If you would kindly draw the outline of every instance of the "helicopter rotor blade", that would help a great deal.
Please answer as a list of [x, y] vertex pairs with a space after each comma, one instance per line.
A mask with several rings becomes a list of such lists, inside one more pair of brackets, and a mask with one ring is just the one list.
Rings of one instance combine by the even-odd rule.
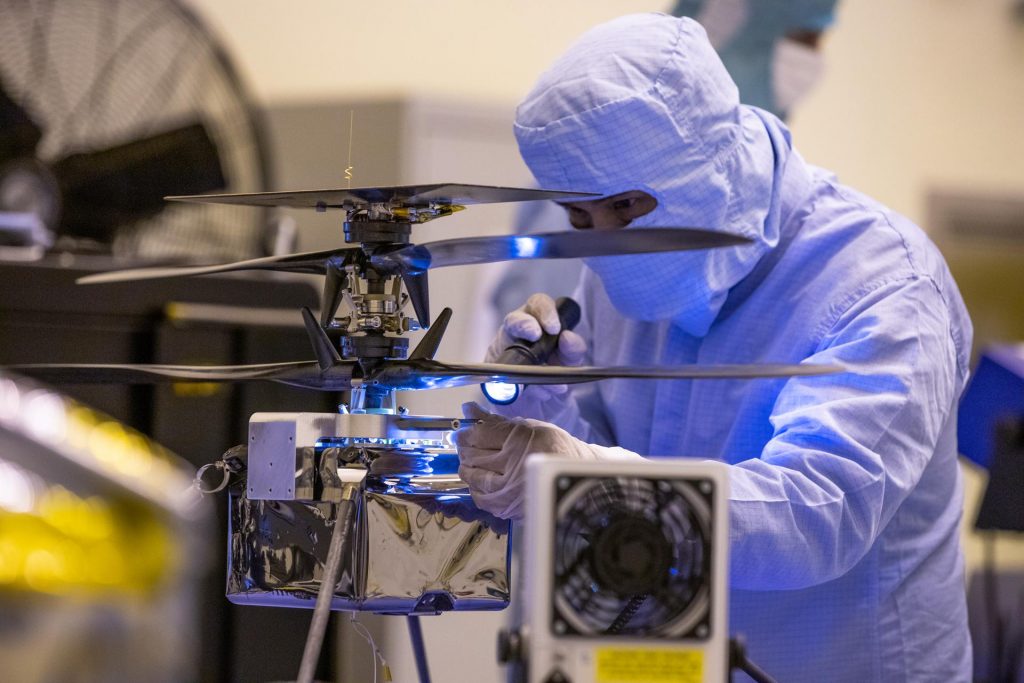
[[336, 365], [343, 362], [337, 350], [331, 340], [316, 319], [308, 307], [302, 307], [303, 322], [321, 372], [326, 372]]
[[442, 311], [415, 348], [408, 357], [409, 361], [424, 360], [431, 360], [436, 353], [444, 333], [452, 315], [452, 309], [447, 307]]
[[373, 265], [383, 270], [397, 270], [403, 273], [419, 273], [431, 268], [488, 263], [524, 259], [554, 259], [625, 255], [716, 248], [746, 244], [751, 241], [744, 236], [697, 228], [644, 228], [608, 231], [580, 231], [447, 239], [409, 246], [396, 250], [373, 255], [370, 260]]
[[411, 272], [404, 270], [400, 270], [401, 277], [408, 293], [419, 324], [422, 328], [429, 328], [430, 323], [428, 279], [426, 271]]
[[342, 263], [359, 249], [351, 248], [264, 257], [231, 263], [204, 266], [178, 267], [173, 266], [140, 268], [94, 274], [77, 279], [77, 284], [92, 284], [212, 274], [250, 270], [262, 270], [320, 274], [326, 273], [329, 263]]
[[312, 371], [319, 375], [319, 365], [313, 361], [291, 362], [229, 366], [207, 366], [140, 364], [26, 364], [5, 366], [10, 370], [52, 383], [71, 384], [154, 384], [178, 382], [231, 382], [271, 380], [278, 381], [301, 379]]
[[[842, 372], [846, 369], [839, 365], [783, 364], [591, 367], [508, 365], [482, 363], [450, 363], [421, 358], [385, 363], [363, 379], [394, 390], [414, 390], [459, 387], [492, 381], [519, 384], [571, 384], [610, 379], [729, 379], [733, 380], [814, 376]], [[224, 382], [271, 381], [318, 390], [337, 391], [350, 389], [358, 371], [358, 362], [342, 360], [334, 363], [325, 371], [317, 361], [306, 361], [234, 366], [139, 365], [113, 364], [28, 364], [5, 366], [11, 370], [54, 384], [154, 384], [180, 382]]]
[[310, 190], [176, 196], [164, 197], [169, 201], [175, 201], [274, 207], [325, 209], [354, 209], [376, 203], [400, 207], [427, 207], [431, 205], [462, 205], [547, 200], [568, 201], [592, 199], [600, 196], [593, 193], [453, 183]]
[[734, 364], [667, 366], [620, 366], [616, 367], [503, 365], [486, 363], [454, 363], [414, 360], [396, 362], [378, 369], [371, 378], [384, 385], [403, 390], [445, 388], [463, 386], [486, 382], [500, 382], [514, 384], [572, 384], [608, 379], [730, 379], [734, 380], [804, 376], [813, 376], [843, 372], [844, 367], [836, 365], [793, 364]]

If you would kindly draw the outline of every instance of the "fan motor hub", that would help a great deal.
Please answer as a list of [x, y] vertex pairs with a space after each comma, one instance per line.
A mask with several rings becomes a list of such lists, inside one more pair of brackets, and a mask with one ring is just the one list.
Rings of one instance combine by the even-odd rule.
[[659, 526], [644, 517], [628, 516], [615, 519], [598, 534], [592, 546], [593, 552], [591, 559], [593, 574], [603, 587], [623, 595], [650, 593], [655, 591], [666, 583], [673, 556], [672, 546]]

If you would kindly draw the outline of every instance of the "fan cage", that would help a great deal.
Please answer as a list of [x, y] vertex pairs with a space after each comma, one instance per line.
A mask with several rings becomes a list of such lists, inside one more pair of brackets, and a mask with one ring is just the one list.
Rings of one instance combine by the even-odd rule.
[[[221, 45], [190, 8], [175, 0], [77, 0], [68, 3], [49, 0], [0, 0], [0, 80], [8, 94], [44, 129], [35, 156], [47, 166], [71, 154], [88, 153], [150, 136], [189, 123], [201, 123], [216, 147], [228, 192], [252, 192], [266, 190], [270, 182], [267, 140], [261, 116]], [[110, 247], [117, 256], [166, 259], [233, 260], [265, 254], [267, 210], [253, 207], [169, 205], [155, 216], [119, 226]]]
[[[557, 636], [675, 638], [705, 639], [711, 634], [712, 514], [715, 491], [713, 481], [701, 478], [602, 477], [562, 476], [555, 479], [552, 563], [553, 590], [550, 628]], [[595, 569], [593, 542], [601, 531], [625, 519], [660, 530], [670, 551], [668, 566], [653, 590], [638, 594], [620, 591], [614, 586], [604, 585]]]

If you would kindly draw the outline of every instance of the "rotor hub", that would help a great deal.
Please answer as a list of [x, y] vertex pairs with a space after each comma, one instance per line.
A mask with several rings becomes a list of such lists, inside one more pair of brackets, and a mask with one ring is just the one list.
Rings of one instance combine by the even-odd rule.
[[362, 335], [358, 336], [341, 336], [341, 356], [348, 358], [384, 359], [405, 358], [408, 351], [408, 338], [377, 335]]
[[344, 222], [345, 243], [369, 243], [406, 244], [410, 243], [411, 223], [403, 221], [353, 220]]

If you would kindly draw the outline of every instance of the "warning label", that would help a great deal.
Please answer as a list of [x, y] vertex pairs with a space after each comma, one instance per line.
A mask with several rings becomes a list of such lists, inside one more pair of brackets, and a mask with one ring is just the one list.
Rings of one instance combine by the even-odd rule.
[[596, 683], [703, 683], [703, 652], [699, 650], [607, 647], [598, 649], [596, 653]]

